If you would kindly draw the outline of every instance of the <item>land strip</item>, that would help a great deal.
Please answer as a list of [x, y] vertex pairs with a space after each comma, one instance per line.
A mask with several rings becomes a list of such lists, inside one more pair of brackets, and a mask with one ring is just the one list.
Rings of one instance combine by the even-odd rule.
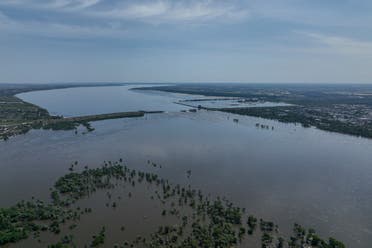
[[157, 90], [170, 92], [190, 94], [210, 96], [229, 97], [235, 97], [242, 98], [248, 101], [255, 101], [278, 102], [291, 104], [291, 106], [259, 107], [249, 108], [209, 108], [203, 107], [202, 101], [200, 108], [212, 110], [217, 110], [230, 113], [264, 118], [276, 120], [287, 123], [298, 123], [305, 127], [315, 127], [322, 130], [363, 137], [372, 139], [372, 85], [303, 85], [297, 84], [293, 85], [257, 84], [178, 84], [180, 85], [148, 87], [137, 88], [144, 90]]
[[126, 118], [143, 117], [145, 114], [162, 113], [162, 111], [134, 111], [132, 112], [121, 112], [105, 114], [92, 115], [75, 117], [71, 117], [65, 118], [61, 117], [51, 116], [48, 118], [39, 119], [31, 121], [25, 121], [21, 123], [8, 124], [4, 124], [0, 125], [0, 138], [6, 140], [10, 137], [15, 135], [27, 133], [30, 129], [40, 129], [63, 130], [71, 130], [76, 129], [80, 124], [86, 127], [88, 131], [92, 131], [95, 129], [91, 127], [90, 122], [112, 119]]
[[141, 117], [146, 114], [157, 113], [161, 113], [161, 111], [153, 111], [148, 112], [144, 111], [126, 112], [111, 113], [105, 114], [71, 117], [65, 118], [62, 116], [51, 116], [46, 109], [40, 107], [22, 100], [15, 95], [20, 93], [38, 90], [46, 90], [67, 88], [74, 87], [116, 86], [120, 84], [111, 84], [107, 85], [101, 84], [78, 84], [74, 85], [70, 84], [59, 84], [55, 85], [0, 85], [0, 140], [7, 140], [9, 137], [26, 133], [32, 129], [72, 130], [77, 128], [80, 124], [86, 127], [89, 132], [95, 130], [90, 126], [90, 122], [111, 119], [137, 117]]

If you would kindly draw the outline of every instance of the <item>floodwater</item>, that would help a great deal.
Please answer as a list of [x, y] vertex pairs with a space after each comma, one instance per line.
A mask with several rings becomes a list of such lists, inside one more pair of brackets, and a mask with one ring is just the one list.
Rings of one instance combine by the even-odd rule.
[[[18, 136], [0, 144], [0, 203], [2, 207], [9, 206], [23, 199], [29, 199], [33, 196], [43, 199], [48, 199], [51, 187], [56, 179], [67, 172], [71, 162], [78, 160], [81, 167], [88, 165], [92, 167], [99, 166], [103, 161], [123, 159], [129, 167], [141, 170], [154, 171], [174, 183], [187, 184], [211, 194], [224, 196], [254, 215], [276, 222], [284, 233], [290, 231], [294, 222], [316, 229], [322, 237], [332, 236], [343, 241], [350, 247], [370, 247], [372, 240], [372, 140], [332, 133], [264, 119], [235, 115], [213, 111], [181, 112], [183, 106], [172, 103], [186, 96], [178, 94], [136, 91], [141, 110], [146, 106], [156, 106], [156, 110], [166, 110], [168, 113], [147, 115], [141, 118], [109, 120], [92, 123], [95, 131], [85, 134], [83, 128], [76, 134], [72, 131], [51, 131], [33, 130], [26, 135]], [[109, 226], [113, 231], [112, 242], [134, 239], [138, 234], [156, 231], [154, 223], [159, 223], [161, 206], [154, 206], [140, 186], [133, 195], [140, 197], [132, 203], [124, 196], [116, 211], [106, 207], [105, 192], [100, 192], [80, 204], [93, 207], [93, 213], [84, 217], [76, 230], [82, 240], [98, 233], [102, 225]], [[31, 102], [47, 108], [50, 112], [65, 115], [73, 115], [133, 110], [134, 103], [121, 100], [123, 109], [115, 105], [110, 108], [111, 98], [116, 105], [118, 88], [102, 91], [102, 87], [33, 92], [27, 93], [27, 98], [22, 96], [23, 100], [38, 99]], [[66, 90], [80, 92], [80, 105], [75, 107], [68, 99], [61, 107], [55, 102]], [[113, 96], [100, 96], [107, 100], [104, 110], [101, 101], [87, 101], [85, 89], [98, 96], [103, 92], [112, 92]], [[44, 247], [35, 241], [19, 243], [19, 247]], [[161, 169], [148, 168], [147, 159], [162, 165]], [[123, 97], [134, 92], [127, 89], [120, 93]], [[268, 125], [270, 129], [257, 128], [256, 123]], [[192, 170], [191, 179], [186, 178], [186, 170]], [[126, 231], [120, 232], [120, 225], [127, 226]], [[163, 221], [174, 222], [170, 219]]]
[[150, 85], [125, 85], [127, 86], [93, 87], [83, 87], [22, 93], [17, 96], [25, 101], [33, 103], [46, 109], [53, 115], [62, 115], [66, 117], [107, 113], [116, 112], [139, 111], [139, 110], [150, 111], [175, 111], [186, 110], [192, 108], [196, 108], [200, 105], [209, 108], [253, 107], [288, 106], [284, 103], [242, 101], [240, 98], [230, 98], [207, 96], [193, 95], [146, 90], [129, 90], [132, 88]]
[[85, 87], [71, 88], [23, 93], [16, 95], [25, 101], [33, 103], [46, 109], [53, 115], [62, 115], [66, 117], [86, 115], [110, 113], [115, 112], [142, 111], [178, 111], [190, 108], [174, 103], [181, 99], [194, 99], [196, 96], [181, 94], [172, 94], [164, 92], [155, 91], [150, 91], [128, 90], [134, 87], [139, 87], [145, 85], [128, 86], [92, 87]]
[[216, 108], [244, 108], [265, 107], [290, 106], [290, 104], [282, 103], [271, 102], [257, 101], [245, 101], [239, 98], [224, 98], [220, 97], [222, 98], [208, 99], [194, 99], [190, 100], [180, 101], [180, 103], [185, 105], [187, 106], [198, 107], [202, 107], [211, 109]]

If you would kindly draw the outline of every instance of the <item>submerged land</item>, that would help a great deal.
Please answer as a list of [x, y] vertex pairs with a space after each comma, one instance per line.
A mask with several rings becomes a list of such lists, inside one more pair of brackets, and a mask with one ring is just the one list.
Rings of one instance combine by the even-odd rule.
[[[372, 86], [364, 85], [315, 85], [265, 84], [261, 85], [255, 84], [176, 84], [174, 85], [133, 88], [143, 90], [155, 90], [178, 93], [220, 97], [226, 97], [218, 100], [228, 100], [232, 98], [239, 98], [239, 102], [261, 102], [284, 103], [286, 106], [252, 107], [204, 107], [202, 100], [198, 106], [203, 109], [223, 111], [235, 114], [252, 116], [276, 120], [287, 123], [297, 123], [305, 127], [315, 127], [322, 130], [369, 138], [372, 138]], [[51, 116], [46, 109], [24, 101], [14, 95], [31, 91], [57, 89], [76, 87], [117, 86], [123, 84], [68, 84], [46, 85], [0, 85], [0, 139], [6, 140], [12, 136], [25, 133], [32, 129], [42, 129], [65, 130], [74, 129], [80, 125], [86, 126], [88, 131], [92, 130], [89, 125], [90, 121], [116, 118], [137, 117], [143, 116], [147, 112], [141, 111], [126, 113], [114, 113], [102, 115], [86, 116], [79, 118], [65, 118], [61, 116]], [[187, 105], [185, 101], [178, 103]]]
[[[136, 187], [145, 186], [139, 190], [142, 198], [148, 197], [163, 209], [157, 214], [164, 220], [169, 217], [176, 219], [176, 224], [156, 222], [159, 226], [153, 230], [152, 235], [142, 234], [136, 237], [124, 237], [113, 247], [245, 247], [250, 246], [272, 248], [287, 247], [300, 248], [345, 248], [343, 243], [331, 237], [323, 238], [313, 229], [294, 223], [291, 234], [282, 231], [277, 224], [254, 215], [223, 196], [213, 196], [195, 188], [191, 184], [181, 185], [163, 178], [156, 172], [161, 169], [161, 165], [148, 161], [149, 170], [143, 171], [131, 169], [120, 160], [115, 162], [104, 162], [104, 166], [97, 168], [81, 167], [78, 162], [71, 163], [67, 174], [57, 179], [54, 186], [50, 188], [50, 200], [26, 199], [12, 206], [0, 209], [0, 246], [14, 244], [32, 244], [36, 247], [106, 247], [111, 230], [109, 223], [90, 235], [91, 239], [80, 240], [77, 229], [83, 216], [94, 215], [96, 210], [92, 207], [81, 207], [78, 203], [101, 191], [107, 191], [107, 201], [101, 202], [109, 209], [114, 211], [121, 205], [131, 201]], [[157, 90], [198, 95], [213, 96], [208, 99], [194, 99], [177, 102], [193, 108], [191, 112], [201, 109], [253, 116], [293, 123], [299, 123], [305, 127], [316, 127], [323, 130], [372, 138], [372, 87], [364, 86], [339, 86], [269, 85], [180, 84], [169, 86], [161, 86], [141, 88], [143, 90]], [[5, 139], [18, 134], [25, 133], [32, 129], [75, 130], [81, 125], [89, 131], [95, 130], [89, 122], [110, 119], [136, 117], [141, 117], [149, 113], [158, 113], [162, 111], [135, 111], [71, 117], [51, 116], [47, 110], [19, 99], [16, 95], [23, 92], [71, 87], [71, 85], [58, 85], [54, 86], [42, 85], [6, 85], [0, 87], [0, 138]], [[230, 101], [235, 100], [231, 107], [212, 107], [204, 105], [206, 101]], [[263, 106], [247, 107], [235, 106], [235, 102], [240, 103], [281, 103], [275, 106]], [[113, 198], [111, 191], [118, 188], [126, 189], [126, 193]], [[274, 124], [256, 123], [257, 128], [274, 130]], [[120, 231], [124, 233], [128, 227], [124, 221]], [[193, 173], [189, 170], [184, 172], [188, 179]], [[45, 238], [45, 234], [53, 235], [53, 239]], [[239, 123], [239, 117], [234, 116], [233, 121]]]
[[291, 105], [285, 106], [262, 107], [246, 108], [239, 107], [233, 108], [218, 108], [204, 107], [201, 101], [200, 108], [222, 111], [241, 115], [245, 115], [266, 118], [288, 123], [298, 123], [305, 127], [315, 127], [322, 130], [369, 138], [372, 138], [372, 86], [368, 85], [348, 85], [298, 84], [178, 84], [178, 85], [147, 87], [139, 88], [143, 90], [157, 90], [170, 92], [191, 94], [208, 96], [231, 97], [239, 98], [242, 102], [267, 102], [286, 103]]
[[[243, 247], [256, 239], [262, 248], [281, 248], [285, 247], [300, 248], [344, 248], [345, 244], [333, 238], [323, 239], [317, 235], [315, 229], [307, 229], [296, 223], [293, 227], [293, 233], [289, 238], [280, 232], [279, 226], [271, 221], [264, 220], [247, 213], [245, 208], [241, 208], [221, 196], [213, 197], [188, 185], [175, 184], [153, 172], [139, 171], [130, 168], [123, 164], [123, 159], [117, 161], [107, 161], [102, 167], [91, 169], [86, 166], [82, 169], [77, 161], [71, 164], [69, 168], [70, 172], [58, 179], [50, 190], [50, 200], [46, 202], [36, 199], [22, 201], [9, 208], [0, 208], [0, 246], [29, 239], [35, 239], [41, 246], [53, 248], [64, 247], [78, 247], [76, 242], [83, 242], [79, 238], [75, 238], [73, 234], [82, 216], [94, 214], [94, 210], [90, 207], [82, 209], [76, 204], [83, 199], [90, 197], [98, 191], [107, 191], [107, 202], [101, 202], [113, 210], [121, 204], [126, 204], [121, 198], [127, 197], [129, 202], [132, 197], [131, 191], [138, 185], [145, 184], [152, 201], [159, 202], [163, 209], [159, 214], [165, 218], [169, 215], [176, 218], [178, 224], [170, 225], [160, 225], [150, 236], [139, 235], [134, 239], [126, 239], [124, 235], [122, 240], [113, 247], [147, 247], [151, 248], [164, 247], [194, 248], [201, 247], [209, 248], [214, 247], [226, 248], [233, 247]], [[83, 241], [85, 247], [105, 247], [107, 227], [103, 226], [98, 234], [92, 234], [92, 239]], [[41, 235], [46, 232], [50, 232], [60, 238], [59, 242], [52, 244], [46, 244]], [[129, 189], [127, 196], [123, 195], [113, 199], [110, 190], [118, 187]], [[148, 161], [148, 166], [161, 168], [161, 165]], [[124, 222], [120, 230], [124, 231], [126, 227]], [[191, 176], [191, 171], [187, 171], [184, 175]], [[66, 231], [62, 231], [65, 226], [69, 227]], [[144, 193], [141, 197], [147, 197]]]

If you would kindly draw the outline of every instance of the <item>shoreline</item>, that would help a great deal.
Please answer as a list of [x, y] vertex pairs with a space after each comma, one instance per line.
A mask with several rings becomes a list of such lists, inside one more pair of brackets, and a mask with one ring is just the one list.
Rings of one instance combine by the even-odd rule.
[[[356, 114], [359, 112], [372, 112], [372, 100], [365, 99], [360, 102], [350, 102], [343, 103], [343, 98], [336, 100], [330, 100], [324, 97], [320, 97], [320, 103], [315, 103], [305, 100], [296, 99], [298, 93], [291, 93], [292, 100], [287, 96], [272, 96], [268, 92], [257, 95], [254, 90], [250, 91], [236, 93], [226, 92], [222, 89], [212, 88], [214, 91], [204, 87], [194, 89], [188, 85], [184, 86], [165, 87], [141, 87], [135, 89], [142, 90], [155, 90], [174, 93], [178, 93], [194, 95], [202, 95], [208, 97], [212, 96], [217, 97], [233, 97], [244, 98], [248, 100], [255, 99], [270, 102], [285, 103], [290, 105], [288, 106], [260, 107], [214, 108], [206, 107], [200, 105], [199, 108], [208, 110], [225, 112], [238, 115], [242, 115], [262, 118], [270, 120], [274, 120], [285, 123], [301, 124], [305, 128], [314, 127], [320, 130], [363, 138], [372, 139], [372, 121], [361, 117]], [[346, 114], [350, 115], [343, 121], [337, 118]], [[182, 105], [189, 106], [183, 103], [177, 103]], [[366, 105], [368, 102], [371, 106]]]
[[159, 113], [163, 113], [163, 111], [140, 111], [120, 112], [92, 115], [71, 117], [55, 116], [52, 115], [45, 109], [32, 103], [27, 102], [16, 96], [19, 94], [35, 91], [51, 90], [72, 88], [87, 87], [109, 87], [131, 85], [128, 83], [120, 83], [116, 84], [78, 84], [74, 85], [68, 84], [44, 85], [4, 85], [0, 85], [0, 106], [4, 106], [0, 110], [0, 115], [1, 119], [0, 124], [0, 139], [5, 141], [14, 136], [26, 133], [32, 129], [70, 130], [76, 129], [78, 126], [82, 125], [86, 127], [88, 132], [95, 130], [90, 126], [90, 122], [111, 119], [125, 118], [142, 117], [146, 114]]

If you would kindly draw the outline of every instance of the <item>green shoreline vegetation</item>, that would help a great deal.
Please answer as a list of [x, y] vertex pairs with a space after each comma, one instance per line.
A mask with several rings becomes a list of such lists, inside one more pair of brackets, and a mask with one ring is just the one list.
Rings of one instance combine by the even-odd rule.
[[259, 107], [245, 108], [208, 108], [201, 106], [202, 109], [221, 111], [235, 114], [251, 116], [275, 120], [286, 123], [298, 123], [305, 127], [315, 127], [321, 130], [368, 138], [372, 138], [372, 87], [367, 85], [356, 85], [346, 86], [342, 85], [312, 84], [309, 85], [297, 84], [210, 84], [178, 84], [180, 85], [146, 87], [136, 88], [143, 90], [155, 90], [178, 93], [220, 97], [229, 98], [235, 97], [248, 102], [274, 102], [291, 104], [291, 106]]
[[368, 125], [355, 125], [334, 120], [327, 118], [323, 118], [320, 116], [317, 117], [304, 115], [303, 112], [305, 112], [304, 108], [300, 106], [278, 106], [276, 107], [265, 107], [243, 108], [221, 108], [216, 110], [220, 111], [234, 114], [251, 116], [258, 117], [266, 119], [276, 120], [285, 123], [296, 123], [301, 124], [303, 128], [315, 127], [321, 130], [339, 133], [368, 138], [372, 138], [372, 126]]
[[155, 113], [160, 113], [163, 111], [143, 111], [123, 112], [103, 114], [65, 118], [61, 116], [51, 116], [46, 109], [24, 101], [14, 95], [21, 93], [38, 90], [43, 90], [58, 89], [74, 87], [80, 87], [117, 86], [122, 84], [104, 85], [98, 84], [78, 85], [65, 84], [61, 85], [6, 85], [4, 86], [0, 85], [0, 140], [7, 140], [11, 137], [17, 135], [24, 134], [33, 129], [67, 130], [76, 130], [77, 127], [81, 125], [85, 127], [89, 133], [95, 129], [90, 124], [90, 122], [111, 119], [137, 117], [142, 117], [146, 114]]
[[[147, 247], [151, 248], [164, 247], [195, 248], [200, 247], [214, 247], [225, 248], [242, 246], [242, 241], [251, 242], [255, 234], [259, 235], [262, 248], [283, 247], [298, 248], [302, 247], [333, 248], [346, 248], [343, 243], [332, 238], [325, 240], [319, 237], [313, 229], [308, 230], [298, 224], [294, 225], [292, 235], [288, 238], [279, 231], [279, 227], [272, 222], [260, 219], [248, 213], [245, 208], [241, 208], [222, 197], [213, 197], [203, 194], [201, 190], [194, 189], [191, 185], [185, 186], [174, 184], [154, 173], [135, 170], [125, 166], [122, 159], [116, 162], [108, 161], [101, 167], [92, 169], [85, 167], [81, 172], [75, 172], [78, 162], [71, 164], [69, 173], [59, 178], [51, 189], [50, 201], [46, 202], [35, 199], [28, 201], [22, 201], [11, 207], [0, 209], [0, 245], [10, 244], [29, 238], [40, 239], [41, 232], [50, 232], [62, 236], [61, 241], [55, 244], [49, 244], [49, 248], [76, 247], [73, 236], [68, 233], [61, 233], [64, 225], [70, 226], [70, 231], [77, 226], [82, 215], [88, 215], [95, 211], [90, 208], [82, 209], [76, 206], [79, 200], [89, 197], [99, 190], [113, 189], [122, 183], [134, 187], [139, 184], [145, 184], [147, 189], [156, 189], [151, 199], [159, 201], [164, 207], [163, 211], [158, 215], [171, 215], [177, 218], [179, 225], [161, 225], [149, 236], [139, 236], [131, 241], [124, 240], [115, 247]], [[107, 229], [103, 226], [98, 234], [92, 236], [91, 242], [87, 242], [85, 247], [103, 247], [106, 239]], [[114, 202], [111, 208], [116, 208], [118, 203]], [[191, 171], [187, 171], [186, 176], [191, 176]], [[184, 215], [187, 211], [191, 211], [191, 215]], [[148, 162], [151, 167], [155, 164]], [[124, 226], [120, 229], [124, 231]]]

